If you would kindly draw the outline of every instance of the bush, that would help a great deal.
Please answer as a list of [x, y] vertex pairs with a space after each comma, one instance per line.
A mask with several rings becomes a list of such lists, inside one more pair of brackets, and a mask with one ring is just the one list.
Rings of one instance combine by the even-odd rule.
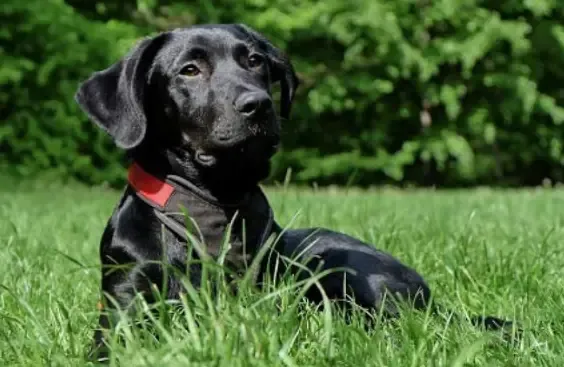
[[3, 25], [0, 35], [0, 53], [2, 60], [0, 67], [0, 118], [0, 146], [2, 170], [15, 174], [27, 176], [53, 170], [56, 176], [64, 178], [76, 178], [92, 183], [108, 182], [119, 183], [123, 175], [120, 163], [120, 155], [106, 137], [88, 121], [75, 103], [73, 98], [79, 81], [89, 76], [92, 71], [106, 67], [122, 54], [124, 48], [135, 40], [137, 29], [130, 25], [113, 21], [105, 23], [91, 21], [81, 16], [61, 0], [7, 0], [0, 9], [0, 21]]
[[[108, 65], [125, 52], [125, 45], [138, 34], [196, 23], [244, 22], [261, 31], [291, 55], [303, 81], [291, 121], [286, 122], [282, 151], [275, 158], [272, 179], [282, 180], [288, 168], [293, 168], [293, 182], [326, 184], [330, 183], [367, 185], [388, 182], [449, 185], [500, 184], [536, 184], [546, 178], [563, 181], [564, 56], [564, 3], [545, 0], [530, 2], [503, 0], [495, 2], [455, 0], [396, 0], [316, 1], [264, 0], [176, 2], [151, 0], [139, 1], [135, 13], [128, 7], [106, 2], [105, 8], [90, 2], [72, 2], [81, 15], [60, 1], [44, 0], [0, 9], [4, 23], [14, 24], [15, 33], [0, 37], [11, 41], [4, 51], [9, 63], [0, 66], [2, 104], [1, 119], [8, 122], [0, 131], [0, 146], [4, 163], [16, 164], [19, 172], [32, 172], [52, 167], [91, 183], [120, 182], [123, 176], [115, 148], [88, 123], [71, 100], [78, 79]], [[120, 21], [107, 21], [102, 14], [116, 18]]]

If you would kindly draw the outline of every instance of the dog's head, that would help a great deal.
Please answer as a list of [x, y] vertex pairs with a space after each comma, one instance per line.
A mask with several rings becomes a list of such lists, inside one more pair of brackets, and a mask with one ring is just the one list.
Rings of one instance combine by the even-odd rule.
[[[150, 141], [150, 147], [178, 152], [189, 163], [205, 170], [243, 165], [261, 170], [262, 177], [268, 173], [268, 163], [280, 141], [280, 117], [288, 118], [298, 82], [294, 69], [288, 58], [260, 34], [244, 25], [202, 25], [163, 33], [138, 43], [128, 55], [107, 69], [95, 73], [79, 87], [76, 97], [77, 102], [93, 121], [108, 133], [119, 147], [132, 151]], [[272, 98], [271, 86], [278, 81], [281, 87], [280, 111], [278, 116]]]

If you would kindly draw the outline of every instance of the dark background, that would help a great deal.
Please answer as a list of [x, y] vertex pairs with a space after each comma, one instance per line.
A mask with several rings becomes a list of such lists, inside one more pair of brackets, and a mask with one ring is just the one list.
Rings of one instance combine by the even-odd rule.
[[60, 180], [78, 180], [88, 184], [122, 185], [125, 179], [124, 158], [108, 137], [87, 120], [72, 98], [80, 81], [118, 60], [137, 39], [158, 31], [199, 23], [244, 22], [263, 33], [292, 57], [302, 81], [291, 120], [284, 123], [283, 149], [275, 157], [271, 182], [283, 181], [290, 168], [292, 184], [380, 185], [386, 184], [452, 187], [480, 185], [516, 186], [560, 183], [564, 178], [564, 1], [471, 0], [272, 0], [169, 1], [161, 0], [118, 1], [68, 0], [3, 0], [0, 9], [0, 173], [18, 177], [49, 177]]

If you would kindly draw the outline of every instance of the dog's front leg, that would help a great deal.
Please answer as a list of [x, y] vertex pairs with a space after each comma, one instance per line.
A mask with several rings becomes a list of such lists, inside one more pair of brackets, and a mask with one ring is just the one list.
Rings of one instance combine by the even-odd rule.
[[111, 323], [112, 315], [110, 315], [116, 311], [110, 310], [100, 310], [100, 312], [98, 320], [98, 324], [94, 332], [90, 348], [88, 352], [87, 359], [94, 362], [104, 362], [108, 361], [109, 357], [109, 352], [107, 344], [108, 335], [111, 331]]

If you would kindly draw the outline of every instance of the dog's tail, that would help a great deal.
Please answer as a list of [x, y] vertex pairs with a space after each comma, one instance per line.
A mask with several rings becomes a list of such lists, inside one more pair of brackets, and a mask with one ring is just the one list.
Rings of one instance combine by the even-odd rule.
[[462, 316], [461, 314], [440, 304], [433, 303], [431, 309], [431, 313], [436, 316], [446, 316], [457, 322], [462, 322], [465, 320], [469, 321], [472, 325], [478, 328], [489, 331], [501, 331], [505, 340], [517, 341], [521, 338], [523, 331], [514, 321], [500, 318], [495, 316], [485, 315], [470, 315], [467, 317]]
[[499, 318], [494, 316], [479, 315], [470, 317], [470, 321], [474, 326], [486, 328], [484, 329], [488, 330], [495, 330], [508, 329], [512, 328], [517, 325], [513, 321]]

